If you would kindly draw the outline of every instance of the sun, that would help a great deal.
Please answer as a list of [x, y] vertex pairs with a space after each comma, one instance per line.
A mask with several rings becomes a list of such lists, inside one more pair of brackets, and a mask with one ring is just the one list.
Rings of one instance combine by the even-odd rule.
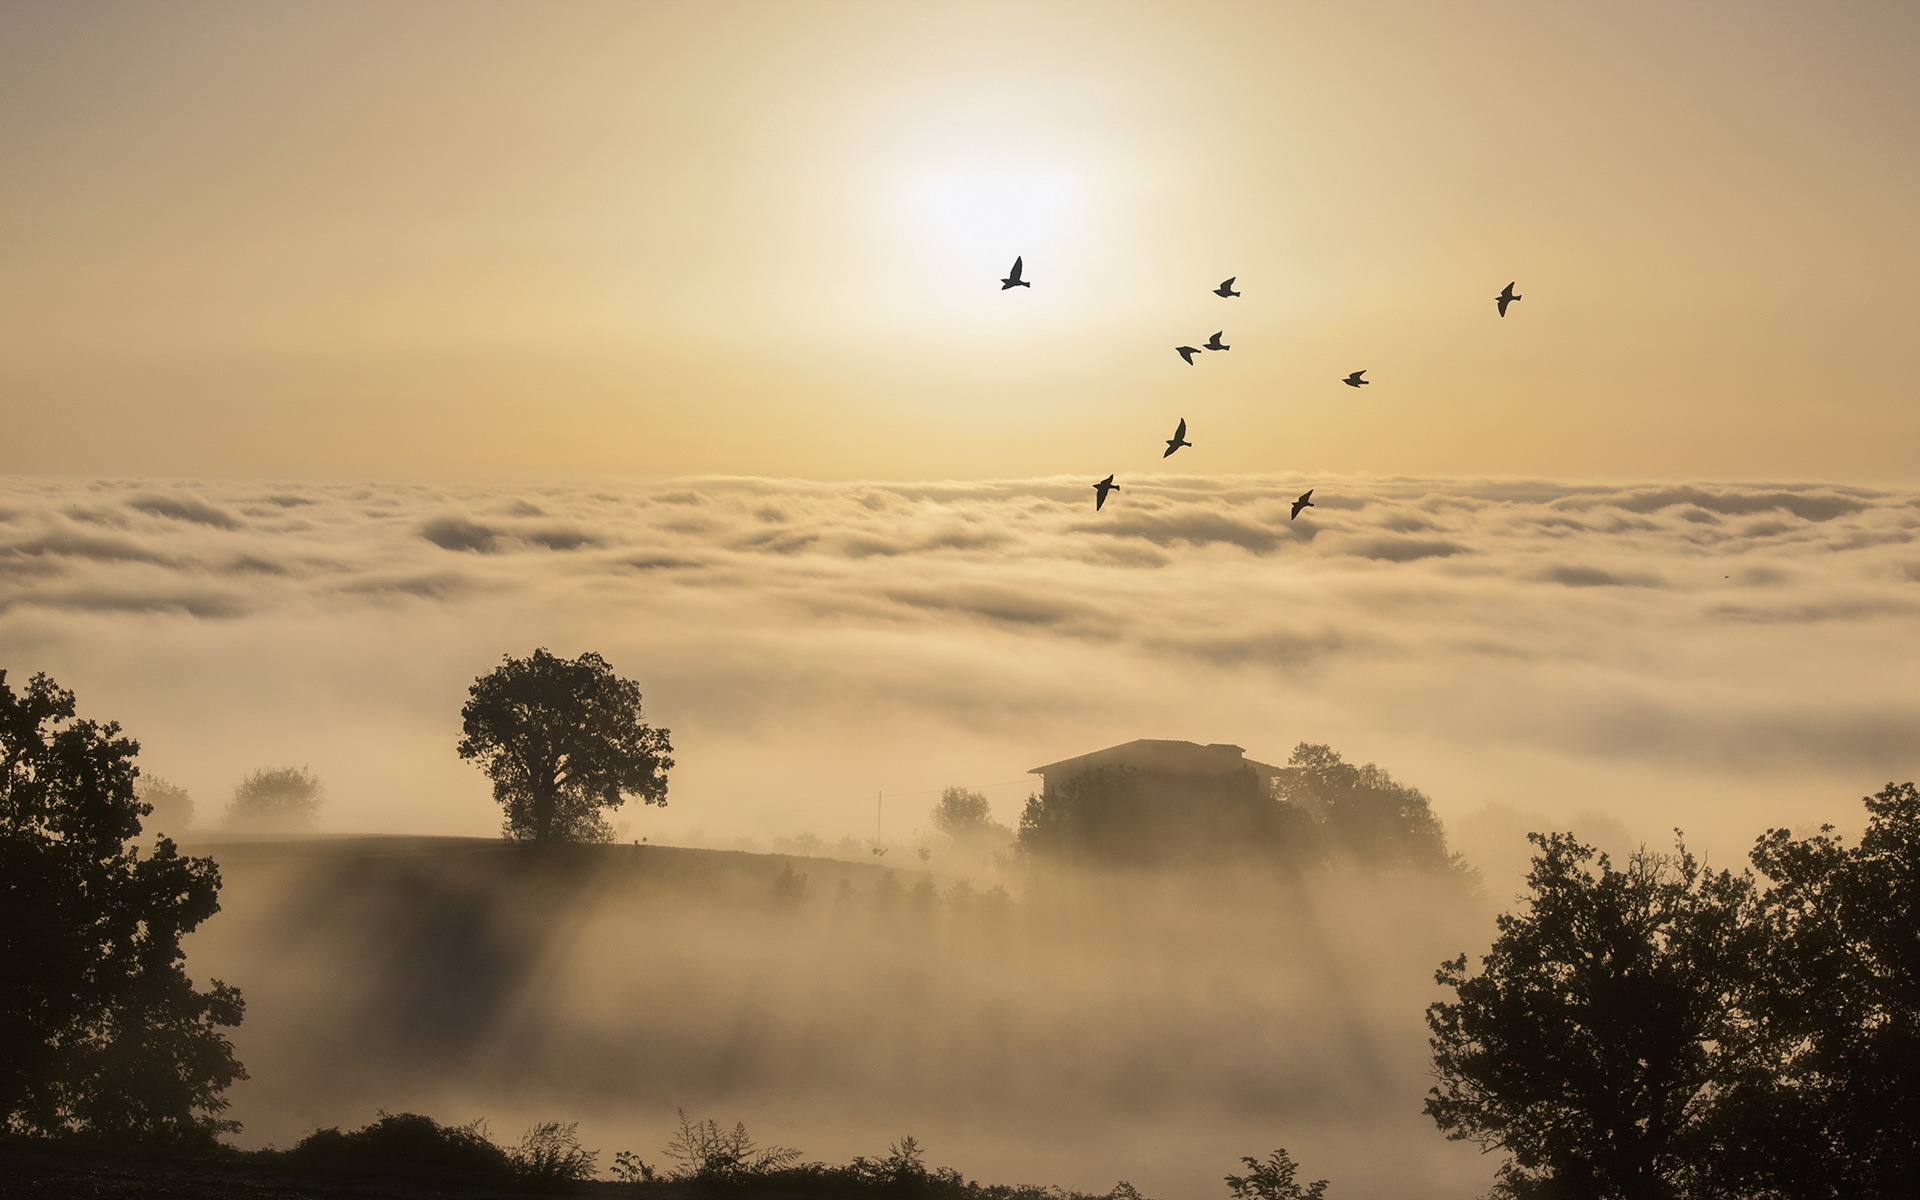
[[974, 168], [928, 172], [909, 179], [903, 189], [906, 209], [918, 239], [933, 264], [945, 270], [975, 274], [991, 269], [1003, 275], [1015, 255], [1025, 256], [1030, 271], [1050, 255], [1058, 254], [1085, 232], [1088, 217], [1087, 190], [1079, 176], [1065, 169]]

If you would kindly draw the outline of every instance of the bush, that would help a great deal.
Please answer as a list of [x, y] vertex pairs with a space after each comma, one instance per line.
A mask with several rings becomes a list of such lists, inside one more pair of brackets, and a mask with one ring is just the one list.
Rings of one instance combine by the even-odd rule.
[[801, 1150], [780, 1146], [756, 1147], [742, 1123], [736, 1123], [732, 1130], [725, 1130], [714, 1119], [694, 1120], [678, 1109], [679, 1129], [666, 1148], [666, 1154], [678, 1164], [673, 1173], [675, 1178], [707, 1181], [726, 1180], [773, 1173], [793, 1166], [801, 1158]]
[[411, 1113], [390, 1114], [381, 1109], [377, 1121], [348, 1134], [335, 1127], [316, 1130], [287, 1153], [292, 1160], [308, 1164], [363, 1168], [387, 1168], [401, 1166], [424, 1170], [507, 1176], [515, 1170], [515, 1161], [488, 1137], [482, 1119], [460, 1126], [444, 1126], [428, 1116]]
[[516, 1173], [527, 1178], [548, 1182], [585, 1180], [594, 1177], [598, 1153], [581, 1148], [577, 1134], [577, 1123], [546, 1122], [533, 1126], [524, 1136], [520, 1147], [509, 1155]]
[[1299, 1169], [1285, 1149], [1281, 1148], [1272, 1152], [1266, 1161], [1247, 1156], [1241, 1160], [1250, 1171], [1247, 1175], [1239, 1176], [1228, 1174], [1225, 1179], [1235, 1200], [1321, 1200], [1328, 1185], [1328, 1180], [1317, 1181], [1304, 1188], [1295, 1180]]

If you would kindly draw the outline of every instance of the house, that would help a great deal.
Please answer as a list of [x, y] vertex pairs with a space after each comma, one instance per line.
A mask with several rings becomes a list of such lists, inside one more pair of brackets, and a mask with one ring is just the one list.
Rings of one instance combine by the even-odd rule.
[[1243, 768], [1250, 768], [1265, 790], [1282, 769], [1244, 757], [1243, 747], [1219, 743], [1202, 745], [1188, 741], [1165, 739], [1139, 739], [1031, 769], [1028, 773], [1041, 776], [1045, 791], [1052, 791], [1070, 779], [1104, 768], [1122, 768], [1157, 783], [1176, 784], [1187, 782], [1215, 781], [1238, 774]]
[[1240, 746], [1161, 739], [1141, 739], [1031, 769], [1044, 780], [1040, 794], [1030, 799], [1022, 819], [1021, 842], [1031, 852], [1112, 866], [1149, 866], [1199, 860], [1219, 861], [1225, 855], [1267, 852], [1297, 841], [1296, 828], [1303, 816], [1274, 799], [1272, 784], [1283, 770], [1245, 757]]

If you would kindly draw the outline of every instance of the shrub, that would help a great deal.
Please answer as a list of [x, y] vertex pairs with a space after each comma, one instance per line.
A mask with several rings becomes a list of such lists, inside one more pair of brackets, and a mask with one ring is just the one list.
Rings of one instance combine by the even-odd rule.
[[495, 1175], [509, 1174], [515, 1167], [507, 1152], [492, 1142], [481, 1119], [461, 1126], [444, 1126], [428, 1116], [411, 1113], [391, 1114], [379, 1109], [378, 1120], [348, 1134], [337, 1128], [319, 1129], [298, 1143], [287, 1155], [297, 1162], [362, 1168], [404, 1166], [421, 1169]]
[[789, 1168], [800, 1160], [801, 1150], [781, 1146], [756, 1147], [742, 1123], [738, 1123], [730, 1130], [725, 1130], [714, 1119], [694, 1120], [678, 1109], [679, 1129], [666, 1148], [666, 1154], [678, 1164], [673, 1173], [675, 1178], [713, 1181], [768, 1174]]
[[514, 1171], [521, 1176], [542, 1181], [574, 1181], [588, 1179], [594, 1175], [598, 1152], [584, 1149], [579, 1142], [576, 1123], [545, 1122], [534, 1126], [524, 1135], [520, 1147], [509, 1155]]

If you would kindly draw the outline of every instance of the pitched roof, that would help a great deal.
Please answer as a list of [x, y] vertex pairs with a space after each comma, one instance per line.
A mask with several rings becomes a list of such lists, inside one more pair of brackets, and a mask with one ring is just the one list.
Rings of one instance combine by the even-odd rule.
[[1280, 769], [1244, 757], [1243, 747], [1219, 743], [1204, 745], [1182, 740], [1160, 739], [1138, 739], [1133, 741], [1030, 769], [1029, 774], [1070, 776], [1108, 766], [1123, 766], [1151, 772], [1203, 776], [1226, 775], [1250, 766], [1261, 779], [1270, 779]]

